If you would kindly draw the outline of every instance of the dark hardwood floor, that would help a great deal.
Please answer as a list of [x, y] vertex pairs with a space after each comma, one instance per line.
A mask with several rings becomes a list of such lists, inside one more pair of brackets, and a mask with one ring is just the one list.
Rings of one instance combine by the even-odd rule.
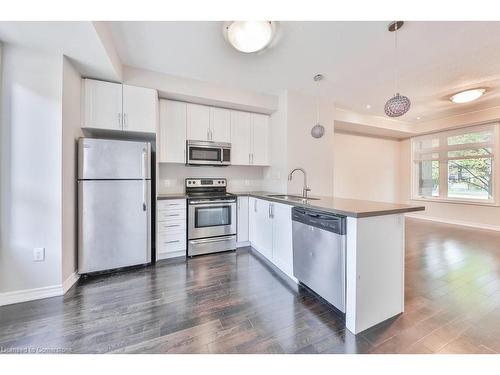
[[13, 352], [117, 353], [500, 353], [500, 234], [407, 219], [406, 242], [406, 309], [405, 313], [355, 336], [345, 329], [342, 321], [331, 308], [308, 291], [288, 281], [258, 258], [250, 249], [241, 249], [236, 252], [209, 255], [183, 261], [167, 261], [147, 268], [82, 280], [64, 296], [0, 307], [0, 353]]

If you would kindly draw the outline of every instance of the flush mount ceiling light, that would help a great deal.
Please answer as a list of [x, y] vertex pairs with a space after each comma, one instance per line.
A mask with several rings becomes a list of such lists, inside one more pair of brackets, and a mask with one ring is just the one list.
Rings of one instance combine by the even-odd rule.
[[466, 91], [459, 92], [451, 96], [450, 99], [453, 103], [461, 104], [462, 103], [467, 103], [476, 100], [486, 93], [486, 89], [484, 88], [475, 88], [477, 89], [464, 90]]
[[392, 117], [398, 117], [403, 115], [410, 109], [411, 103], [408, 97], [401, 95], [397, 92], [398, 82], [397, 70], [398, 66], [397, 57], [397, 31], [403, 26], [404, 22], [402, 21], [395, 21], [388, 25], [388, 29], [390, 32], [394, 32], [394, 39], [395, 43], [394, 54], [395, 71], [394, 72], [395, 90], [396, 94], [386, 102], [384, 109], [387, 116]]
[[224, 35], [227, 41], [237, 50], [244, 53], [252, 53], [260, 51], [269, 46], [275, 34], [276, 28], [276, 22], [268, 21], [232, 21], [234, 22], [227, 23], [224, 28]]

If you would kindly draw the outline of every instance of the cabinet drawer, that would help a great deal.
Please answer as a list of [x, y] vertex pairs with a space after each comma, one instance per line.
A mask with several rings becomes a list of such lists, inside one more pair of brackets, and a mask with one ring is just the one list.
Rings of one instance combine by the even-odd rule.
[[175, 209], [177, 210], [172, 210], [158, 211], [157, 216], [157, 220], [158, 222], [167, 221], [185, 221], [186, 217], [186, 213], [185, 209]]
[[170, 210], [175, 209], [185, 209], [186, 207], [186, 200], [184, 199], [169, 199], [167, 200], [159, 200], [157, 201], [157, 205], [158, 211]]
[[158, 250], [160, 253], [184, 250], [186, 249], [186, 236], [185, 232], [181, 233], [177, 233], [171, 234], [167, 233], [159, 234], [158, 237]]
[[158, 234], [167, 233], [181, 233], [179, 232], [185, 233], [186, 231], [186, 224], [185, 220], [181, 221], [179, 220], [176, 220], [172, 221], [167, 221], [159, 222], [158, 225]]

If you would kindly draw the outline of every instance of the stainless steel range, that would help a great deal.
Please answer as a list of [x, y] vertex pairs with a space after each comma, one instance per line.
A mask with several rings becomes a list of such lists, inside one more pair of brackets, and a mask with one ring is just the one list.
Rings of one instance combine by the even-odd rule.
[[236, 196], [226, 192], [227, 181], [223, 178], [189, 178], [185, 180], [185, 190], [188, 197], [188, 256], [192, 256], [236, 249]]

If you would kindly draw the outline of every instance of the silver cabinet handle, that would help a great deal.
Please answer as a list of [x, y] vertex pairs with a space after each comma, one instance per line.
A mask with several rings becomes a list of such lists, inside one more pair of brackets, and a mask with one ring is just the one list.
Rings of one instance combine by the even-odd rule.
[[210, 140], [210, 131], [211, 130], [207, 129], [207, 140]]
[[249, 152], [248, 157], [248, 163], [251, 164], [251, 155]]
[[118, 125], [121, 130], [122, 128], [122, 117], [121, 113], [116, 114], [118, 115]]
[[274, 218], [274, 205], [272, 202], [270, 205], [270, 210], [271, 216], [269, 217]]
[[172, 225], [167, 225], [163, 226], [166, 228], [179, 227], [182, 225], [178, 224], [174, 224]]
[[180, 242], [180, 240], [173, 240], [169, 241], [165, 241], [164, 244], [167, 244]]
[[127, 129], [128, 126], [127, 121], [127, 115], [125, 112], [123, 115], [123, 128], [126, 129]]
[[254, 154], [253, 153], [251, 154], [252, 166], [254, 163]]
[[255, 198], [254, 203], [254, 212], [257, 212], [257, 201]]

